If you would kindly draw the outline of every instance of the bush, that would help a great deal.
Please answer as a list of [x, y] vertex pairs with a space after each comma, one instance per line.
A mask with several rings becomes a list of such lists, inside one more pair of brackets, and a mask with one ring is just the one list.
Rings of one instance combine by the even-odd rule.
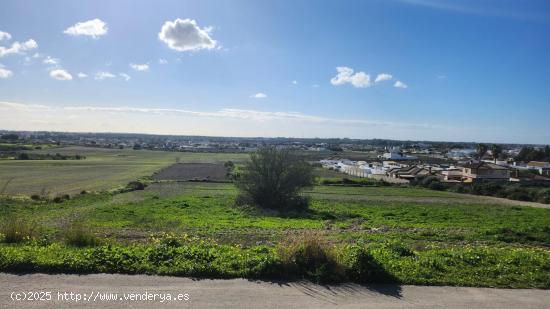
[[74, 223], [64, 229], [63, 233], [64, 239], [66, 244], [78, 247], [98, 246], [100, 242], [98, 238], [80, 223]]
[[6, 243], [19, 243], [30, 240], [34, 238], [34, 225], [26, 220], [13, 216], [8, 216], [5, 220], [1, 226], [1, 234], [3, 234], [3, 241]]
[[132, 181], [130, 182], [129, 182], [123, 191], [124, 192], [134, 191], [139, 190], [143, 190], [145, 189], [147, 185], [144, 183], [140, 181]]
[[335, 249], [322, 239], [319, 234], [311, 233], [304, 233], [304, 234], [290, 237], [279, 244], [277, 250], [285, 271], [289, 274], [294, 274], [311, 280], [318, 283], [335, 282], [343, 280], [345, 271], [341, 264], [338, 263]]
[[240, 191], [241, 201], [249, 201], [253, 204], [265, 208], [281, 210], [291, 210], [308, 208], [307, 201], [300, 197], [300, 192], [303, 188], [312, 186], [314, 180], [313, 171], [313, 167], [300, 156], [288, 149], [278, 149], [272, 146], [261, 147], [257, 152], [251, 154], [250, 161], [246, 164], [236, 182], [236, 184]]
[[70, 200], [70, 196], [67, 194], [63, 194], [65, 195], [60, 195], [53, 198], [53, 202], [58, 203], [65, 202], [63, 201]]
[[536, 201], [540, 203], [550, 204], [550, 189], [545, 189], [547, 190], [542, 190], [538, 192]]

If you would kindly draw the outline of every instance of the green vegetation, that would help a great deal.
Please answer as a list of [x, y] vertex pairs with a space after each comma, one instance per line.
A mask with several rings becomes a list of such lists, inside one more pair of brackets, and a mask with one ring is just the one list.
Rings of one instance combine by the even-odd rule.
[[473, 194], [487, 196], [491, 196], [521, 201], [536, 202], [546, 204], [550, 204], [550, 189], [547, 183], [527, 182], [529, 183], [513, 183], [506, 181], [496, 181], [476, 182], [469, 184], [442, 183], [437, 177], [427, 177], [427, 178], [412, 184], [434, 190]]
[[526, 147], [522, 148], [520, 152], [515, 158], [516, 160], [521, 161], [545, 161], [550, 162], [550, 146], [546, 145], [543, 149], [536, 149], [532, 147]]
[[0, 270], [13, 272], [116, 273], [137, 274], [142, 273], [151, 274], [219, 278], [243, 277], [247, 278], [308, 279], [320, 282], [342, 281], [347, 280], [361, 283], [378, 282], [395, 282], [408, 284], [487, 286], [522, 288], [550, 288], [550, 252], [539, 249], [516, 249], [479, 247], [447, 248], [432, 248], [421, 251], [405, 249], [400, 244], [369, 245], [357, 244], [331, 248], [310, 240], [286, 249], [287, 253], [279, 254], [272, 248], [265, 246], [242, 248], [238, 246], [222, 245], [210, 241], [188, 240], [180, 242], [168, 237], [168, 241], [159, 241], [146, 245], [105, 245], [88, 248], [79, 248], [58, 244], [40, 245], [32, 243], [19, 246], [0, 246]]
[[[0, 195], [0, 272], [136, 273], [221, 278], [307, 279], [318, 282], [351, 281], [362, 283], [395, 282], [409, 284], [484, 286], [550, 289], [550, 209], [519, 206], [518, 202], [423, 188], [419, 186], [389, 186], [377, 181], [318, 174], [317, 185], [299, 193], [310, 201], [307, 209], [281, 211], [237, 204], [239, 190], [231, 183], [225, 183], [154, 180], [151, 174], [177, 161], [226, 164], [223, 171], [237, 176], [242, 173], [246, 154], [209, 154], [157, 152], [144, 150], [68, 147], [54, 150], [63, 155], [85, 154], [87, 160], [31, 160], [24, 162], [13, 160], [0, 160], [0, 192], [32, 195]], [[483, 184], [479, 191], [500, 191]], [[32, 153], [48, 153], [46, 149]]]
[[[233, 277], [290, 279], [306, 278], [315, 281], [398, 282], [412, 284], [433, 284], [483, 286], [550, 288], [550, 209], [513, 206], [478, 197], [418, 188], [376, 187], [317, 186], [305, 192], [311, 199], [310, 209], [305, 212], [279, 214], [252, 208], [235, 206], [234, 202], [238, 193], [232, 184], [220, 183], [152, 183], [142, 190], [118, 194], [83, 194], [62, 202], [13, 198], [3, 198], [0, 216], [2, 225], [11, 218], [25, 218], [34, 222], [32, 234], [16, 242], [7, 240], [3, 229], [1, 238], [6, 242], [0, 245], [0, 270], [13, 272], [26, 271], [87, 273], [94, 272], [142, 273], [226, 278]], [[79, 223], [85, 217], [86, 226], [64, 222], [66, 218], [73, 218]], [[180, 237], [162, 236], [167, 232]], [[151, 234], [162, 235], [151, 241]]]
[[222, 163], [229, 160], [236, 161], [242, 161], [247, 158], [247, 154], [201, 153], [192, 153], [170, 152], [143, 150], [97, 148], [77, 147], [64, 147], [39, 150], [25, 151], [30, 155], [46, 155], [50, 153], [58, 153], [62, 156], [85, 156], [86, 160], [0, 160], [0, 188], [9, 180], [13, 178], [12, 182], [6, 187], [6, 193], [13, 195], [22, 194], [30, 196], [34, 194], [42, 196], [79, 193], [83, 190], [94, 191], [108, 190], [125, 185], [130, 182], [145, 176], [150, 176], [155, 172], [176, 162], [177, 157], [182, 162]]
[[246, 162], [236, 180], [236, 184], [240, 191], [239, 204], [249, 204], [265, 208], [282, 211], [297, 210], [302, 210], [308, 208], [308, 200], [299, 194], [305, 187], [310, 187], [314, 184], [313, 167], [306, 162], [304, 158], [293, 151], [288, 149], [278, 149], [274, 146], [265, 146], [260, 148], [254, 153], [250, 154], [250, 160]]

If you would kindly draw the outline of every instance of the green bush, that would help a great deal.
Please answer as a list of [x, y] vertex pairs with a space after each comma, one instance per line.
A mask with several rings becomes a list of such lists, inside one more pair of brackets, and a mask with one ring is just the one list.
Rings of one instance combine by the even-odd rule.
[[305, 188], [313, 185], [314, 178], [313, 173], [313, 168], [304, 158], [293, 151], [288, 149], [278, 149], [273, 146], [266, 146], [258, 149], [258, 151], [251, 154], [250, 159], [243, 168], [236, 182], [237, 187], [242, 197], [238, 200], [265, 208], [285, 211], [288, 210], [294, 210], [307, 208], [307, 201], [300, 196], [300, 192]]

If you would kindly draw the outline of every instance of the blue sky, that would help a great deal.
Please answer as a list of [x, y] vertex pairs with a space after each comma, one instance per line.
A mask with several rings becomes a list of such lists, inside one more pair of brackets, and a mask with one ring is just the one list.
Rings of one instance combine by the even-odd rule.
[[0, 1], [0, 85], [0, 129], [85, 131], [248, 136], [333, 137], [535, 143], [550, 143], [550, 1], [470, 0], [459, 1], [443, 0], [299, 1]]

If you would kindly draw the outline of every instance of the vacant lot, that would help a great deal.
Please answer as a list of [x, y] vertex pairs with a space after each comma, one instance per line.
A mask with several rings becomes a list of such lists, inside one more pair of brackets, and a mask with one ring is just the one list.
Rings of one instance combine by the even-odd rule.
[[11, 180], [6, 188], [6, 194], [23, 194], [27, 195], [38, 194], [55, 195], [63, 193], [73, 194], [85, 190], [91, 191], [106, 190], [119, 186], [123, 186], [140, 177], [149, 176], [155, 172], [173, 164], [177, 161], [185, 163], [193, 162], [208, 163], [222, 163], [229, 160], [237, 161], [246, 159], [247, 154], [199, 153], [190, 153], [155, 151], [144, 150], [92, 148], [82, 147], [65, 147], [31, 151], [38, 153], [59, 153], [63, 155], [74, 155], [78, 154], [86, 156], [86, 160], [31, 160], [27, 161], [13, 160], [0, 160], [0, 189], [7, 181]]
[[[550, 209], [524, 207], [485, 198], [416, 188], [318, 186], [307, 192], [312, 198], [311, 209], [306, 212], [284, 215], [234, 205], [236, 191], [232, 184], [193, 182], [152, 184], [144, 190], [118, 194], [85, 194], [60, 203], [11, 199], [4, 199], [0, 211], [0, 226], [17, 216], [32, 224], [35, 241], [12, 245], [0, 243], [0, 271], [42, 271], [148, 273], [211, 277], [281, 277], [277, 245], [292, 235], [315, 235], [346, 253], [354, 246], [367, 247], [370, 267], [375, 267], [374, 280], [419, 284], [550, 288]], [[65, 243], [65, 229], [73, 222], [82, 222], [101, 242], [82, 249]], [[171, 233], [184, 237], [185, 242], [171, 240], [156, 242], [150, 236]], [[309, 277], [316, 273], [305, 273]]]
[[219, 181], [223, 180], [227, 180], [227, 170], [223, 163], [178, 163], [163, 169], [152, 177], [156, 180], [176, 180], [180, 181], [195, 180], [215, 180]]

